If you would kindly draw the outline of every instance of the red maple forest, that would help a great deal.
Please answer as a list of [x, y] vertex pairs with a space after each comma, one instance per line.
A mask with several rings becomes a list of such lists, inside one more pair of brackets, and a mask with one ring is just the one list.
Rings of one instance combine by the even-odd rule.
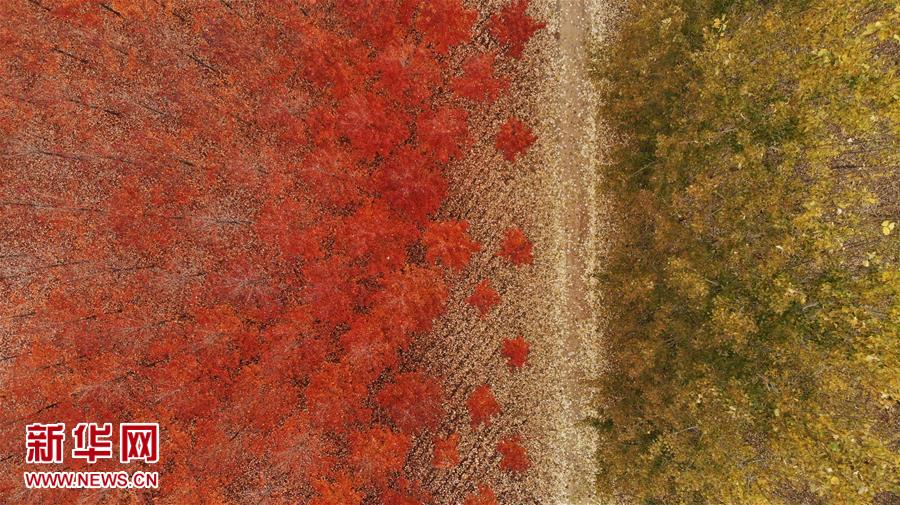
[[[0, 501], [29, 503], [72, 499], [74, 491], [25, 491], [21, 485], [23, 425], [35, 422], [158, 422], [164, 431], [159, 470], [161, 488], [150, 496], [169, 503], [430, 503], [429, 490], [410, 476], [405, 457], [415, 442], [432, 445], [434, 468], [451, 469], [460, 463], [459, 433], [438, 432], [446, 417], [441, 378], [399, 369], [406, 349], [446, 309], [449, 273], [462, 270], [483, 247], [470, 238], [468, 222], [434, 219], [449, 189], [445, 175], [468, 151], [468, 114], [509, 92], [509, 79], [494, 68], [500, 58], [520, 58], [525, 42], [543, 25], [526, 15], [527, 1], [513, 2], [498, 12], [480, 14], [461, 0], [371, 0], [220, 2], [11, 0], [0, 4], [2, 83], [0, 93], [0, 258], [3, 320]], [[494, 142], [505, 160], [512, 162], [536, 140], [529, 126], [511, 115]], [[469, 403], [472, 425], [487, 424], [503, 411], [487, 384], [474, 387]], [[511, 229], [497, 253], [513, 268], [532, 262], [531, 244], [521, 229]], [[504, 471], [524, 472], [530, 463], [519, 438], [498, 445]], [[469, 298], [482, 315], [501, 300], [486, 278]], [[521, 336], [503, 345], [511, 370], [524, 366], [529, 346]], [[473, 488], [468, 503], [497, 503], [488, 482]], [[494, 39], [486, 49], [471, 41], [482, 31]], [[84, 492], [84, 503], [103, 502], [109, 495]], [[118, 470], [117, 462], [98, 462], [91, 470]], [[87, 465], [67, 461], [65, 469], [85, 469]]]

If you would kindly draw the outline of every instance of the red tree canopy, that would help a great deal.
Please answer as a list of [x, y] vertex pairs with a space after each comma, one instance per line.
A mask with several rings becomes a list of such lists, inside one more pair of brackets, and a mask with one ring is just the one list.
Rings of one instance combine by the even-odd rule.
[[366, 384], [362, 382], [350, 367], [340, 364], [326, 363], [321, 369], [310, 377], [310, 381], [305, 393], [307, 406], [309, 410], [317, 414], [311, 420], [317, 425], [330, 430], [337, 431], [346, 430], [355, 423], [367, 422], [370, 416], [370, 411], [362, 405], [366, 395]]
[[526, 150], [536, 141], [536, 137], [528, 127], [523, 122], [516, 118], [510, 118], [501, 127], [495, 139], [495, 147], [502, 152], [505, 159], [510, 162], [514, 162], [518, 155]]
[[442, 387], [438, 381], [419, 372], [412, 372], [397, 375], [393, 382], [380, 391], [376, 397], [377, 403], [386, 411], [396, 427], [404, 433], [415, 434], [424, 429], [435, 429], [444, 415]]
[[519, 0], [505, 7], [491, 18], [489, 24], [489, 31], [499, 43], [507, 48], [507, 54], [515, 58], [521, 57], [527, 42], [536, 31], [544, 27], [545, 23], [536, 21], [525, 13], [529, 4], [529, 0]]
[[381, 496], [381, 505], [424, 505], [433, 503], [431, 495], [422, 489], [418, 482], [412, 482], [404, 478], [400, 478], [393, 485], [391, 489], [385, 491]]
[[500, 441], [497, 446], [497, 450], [501, 453], [502, 457], [500, 465], [501, 469], [512, 472], [523, 472], [530, 468], [531, 463], [525, 450], [521, 443], [521, 437], [516, 436]]
[[477, 491], [467, 496], [463, 505], [499, 505], [495, 494], [489, 486], [482, 484], [480, 484]]
[[317, 494], [310, 503], [310, 505], [358, 505], [362, 503], [364, 495], [354, 489], [351, 481], [347, 476], [342, 474], [337, 477], [334, 481], [330, 482], [325, 480], [321, 480], [316, 483], [315, 488]]
[[423, 154], [408, 146], [403, 146], [377, 170], [374, 175], [376, 188], [384, 199], [402, 216], [406, 217], [416, 223], [422, 223], [437, 209], [447, 194], [447, 183], [440, 173]]
[[480, 250], [481, 246], [470, 239], [467, 232], [469, 226], [467, 221], [446, 221], [442, 222], [434, 222], [429, 225], [423, 235], [423, 242], [426, 247], [426, 260], [435, 264], [439, 262], [448, 267], [457, 270], [463, 269], [468, 263], [472, 254]]
[[533, 261], [533, 245], [519, 228], [514, 227], [507, 230], [497, 255], [506, 258], [515, 265], [531, 264]]
[[507, 339], [503, 341], [502, 352], [508, 359], [507, 363], [511, 368], [522, 368], [526, 362], [530, 347], [528, 343], [525, 340], [521, 335], [514, 339]]
[[346, 98], [341, 104], [337, 112], [337, 124], [339, 133], [347, 137], [356, 155], [365, 160], [371, 160], [377, 155], [383, 156], [389, 153], [392, 148], [407, 138], [409, 134], [409, 117], [395, 108], [383, 98], [371, 93], [357, 93]]
[[429, 330], [435, 317], [443, 311], [448, 297], [447, 287], [438, 271], [408, 264], [402, 271], [393, 272], [384, 278], [384, 288], [373, 299], [370, 316], [382, 326], [382, 330], [388, 335], [402, 336], [411, 333]]
[[416, 22], [416, 27], [422, 34], [425, 41], [438, 53], [445, 54], [451, 47], [467, 41], [471, 36], [471, 30], [477, 16], [475, 10], [467, 10], [461, 0], [428, 0], [420, 4], [420, 10]]
[[[399, 46], [389, 47], [376, 58], [373, 65], [373, 69], [378, 75], [378, 88], [396, 102], [413, 106], [419, 106], [432, 97], [435, 88], [441, 84], [441, 69], [430, 51], [410, 44]], [[385, 10], [392, 10], [389, 6]]]
[[467, 400], [467, 405], [469, 412], [472, 426], [489, 425], [492, 417], [500, 413], [500, 407], [488, 385], [484, 384], [476, 388]]
[[498, 78], [494, 76], [494, 64], [496, 55], [492, 53], [483, 53], [469, 58], [463, 65], [463, 74], [454, 79], [451, 84], [453, 91], [459, 96], [477, 102], [485, 102], [489, 103], [495, 101], [500, 95], [508, 90], [510, 85], [509, 80], [505, 78]]
[[467, 123], [468, 115], [465, 110], [448, 106], [444, 106], [433, 112], [424, 112], [419, 115], [416, 124], [419, 144], [425, 149], [428, 155], [443, 163], [447, 163], [451, 158], [458, 157], [463, 149], [467, 148], [468, 140], [468, 128]]
[[349, 462], [354, 473], [354, 480], [362, 486], [374, 486], [382, 489], [386, 487], [391, 477], [395, 476], [402, 468], [408, 451], [410, 447], [410, 439], [406, 436], [392, 431], [384, 426], [376, 426], [365, 430], [352, 433], [349, 438], [350, 453]]
[[[0, 371], [4, 394], [0, 416], [0, 454], [11, 454], [0, 477], [0, 502], [21, 501], [22, 423], [159, 420], [165, 442], [159, 494], [179, 503], [295, 502], [319, 505], [429, 502], [404, 472], [411, 435], [444, 423], [440, 382], [415, 371], [417, 361], [403, 362], [405, 352], [445, 309], [449, 291], [442, 266], [461, 269], [478, 249], [461, 222], [430, 224], [447, 195], [447, 162], [463, 159], [471, 142], [467, 121], [509, 86], [494, 72], [495, 57], [476, 47], [456, 48], [469, 42], [478, 13], [464, 0], [392, 0], [208, 2], [173, 9], [170, 2], [48, 2], [0, 2], [0, 26], [7, 55], [0, 84], [4, 154], [0, 159], [0, 191], [5, 197], [0, 235], [7, 268], [2, 283], [6, 322], [14, 335]], [[484, 424], [500, 410], [489, 390], [474, 396], [473, 418]], [[435, 443], [440, 465], [458, 461], [457, 435]], [[65, 490], [66, 495], [40, 494], [47, 502], [96, 501], [93, 491]], [[500, 300], [487, 282], [470, 300], [484, 312]], [[429, 462], [418, 453], [409, 463], [409, 475], [420, 475]], [[97, 461], [93, 471], [121, 470], [117, 462]], [[156, 495], [133, 493], [128, 498], [151, 499]]]
[[402, 38], [408, 33], [410, 24], [419, 0], [344, 0], [344, 8], [337, 10], [337, 14], [345, 19], [349, 28], [360, 38], [377, 47], [382, 48]]
[[435, 438], [433, 452], [432, 467], [440, 469], [447, 469], [452, 468], [459, 464], [460, 458], [458, 450], [458, 444], [460, 437], [459, 433], [455, 432], [444, 438]]
[[492, 308], [500, 302], [500, 297], [496, 290], [491, 285], [490, 280], [485, 279], [477, 284], [473, 292], [466, 301], [477, 308], [481, 317], [485, 316]]

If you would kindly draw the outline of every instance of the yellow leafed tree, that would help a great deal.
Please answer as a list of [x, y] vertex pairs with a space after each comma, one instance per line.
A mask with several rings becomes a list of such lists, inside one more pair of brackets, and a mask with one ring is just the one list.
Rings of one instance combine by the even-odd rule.
[[602, 276], [614, 316], [609, 329], [609, 373], [599, 379], [603, 387], [594, 423], [600, 432], [598, 492], [640, 503], [896, 503], [900, 498], [900, 348], [900, 230], [894, 230], [900, 214], [900, 84], [896, 75], [900, 54], [900, 6], [888, 1], [840, 0], [757, 1], [721, 0], [630, 0], [616, 40], [594, 50], [594, 73], [602, 98], [601, 116], [622, 135], [602, 178], [618, 208], [620, 235]]

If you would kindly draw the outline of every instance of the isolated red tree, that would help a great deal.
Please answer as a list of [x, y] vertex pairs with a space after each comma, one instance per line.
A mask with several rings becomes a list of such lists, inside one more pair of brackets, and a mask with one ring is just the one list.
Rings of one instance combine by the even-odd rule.
[[460, 437], [459, 433], [455, 432], [446, 437], [438, 439], [434, 439], [434, 443], [432, 463], [433, 467], [439, 469], [447, 469], [452, 468], [459, 464], [460, 458], [458, 449], [458, 445]]
[[482, 484], [480, 484], [477, 491], [467, 496], [463, 505], [499, 505], [495, 494], [489, 486]]
[[525, 341], [524, 337], [520, 335], [514, 339], [507, 339], [503, 341], [502, 348], [502, 352], [507, 358], [507, 362], [510, 367], [517, 369], [523, 367], [526, 362], [530, 349], [529, 344]]
[[527, 42], [536, 31], [544, 27], [545, 23], [536, 21], [525, 13], [529, 4], [529, 0], [516, 0], [491, 17], [489, 24], [489, 31], [499, 43], [507, 48], [507, 54], [515, 58], [521, 57]]
[[527, 149], [536, 141], [536, 137], [528, 127], [521, 121], [517, 118], [511, 117], [501, 127], [495, 139], [495, 147], [502, 152], [505, 159], [511, 162], [515, 161], [516, 157]]
[[489, 425], [493, 417], [501, 412], [500, 405], [496, 400], [489, 386], [485, 384], [476, 388], [469, 397], [466, 403], [470, 416], [472, 426]]
[[484, 279], [477, 284], [472, 293], [466, 301], [477, 308], [481, 317], [485, 316], [495, 306], [500, 302], [500, 297], [496, 290], [492, 287], [490, 280]]
[[502, 456], [500, 464], [501, 469], [511, 472], [519, 473], [528, 470], [531, 464], [525, 449], [521, 444], [521, 439], [518, 435], [503, 440], [498, 443], [497, 449]]
[[506, 258], [515, 265], [531, 264], [533, 261], [533, 245], [519, 228], [514, 227], [507, 230], [497, 255]]

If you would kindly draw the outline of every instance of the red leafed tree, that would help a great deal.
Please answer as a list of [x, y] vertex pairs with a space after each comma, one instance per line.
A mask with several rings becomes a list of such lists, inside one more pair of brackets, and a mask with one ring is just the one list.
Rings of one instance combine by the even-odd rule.
[[447, 183], [440, 173], [424, 155], [408, 146], [404, 146], [375, 171], [374, 178], [377, 189], [386, 202], [401, 215], [406, 217], [416, 223], [422, 223], [437, 209], [447, 194]]
[[441, 70], [431, 51], [411, 44], [406, 45], [389, 47], [376, 58], [373, 65], [373, 69], [378, 75], [378, 88], [384, 92], [387, 96], [399, 103], [415, 106], [419, 106], [432, 97], [436, 87], [441, 84]]
[[417, 117], [416, 128], [419, 143], [428, 155], [445, 164], [453, 157], [458, 157], [461, 151], [467, 147], [468, 139], [468, 128], [467, 123], [468, 115], [465, 110], [448, 106], [444, 106], [433, 112], [424, 112]]
[[[330, 140], [328, 145], [309, 153], [303, 160], [300, 167], [294, 171], [295, 179], [307, 189], [314, 197], [313, 201], [325, 207], [335, 207], [339, 209], [348, 209], [360, 204], [365, 200], [372, 190], [368, 174], [364, 167], [354, 164], [352, 156], [338, 148]], [[303, 205], [298, 203], [296, 208], [284, 209], [284, 213], [294, 211], [294, 218], [308, 221], [321, 215], [318, 209], [309, 205]], [[286, 198], [297, 198], [299, 195], [286, 188]], [[359, 139], [356, 144], [361, 152], [366, 148], [362, 147], [363, 140]], [[382, 150], [387, 148], [383, 146], [372, 148]], [[366, 135], [366, 132], [359, 131], [359, 135]], [[365, 156], [372, 156], [371, 152]]]
[[482, 484], [478, 486], [477, 492], [468, 495], [465, 500], [464, 505], [499, 505], [495, 494], [489, 486]]
[[533, 245], [519, 227], [508, 228], [497, 255], [506, 258], [515, 265], [531, 264], [533, 261]]
[[315, 209], [296, 201], [283, 201], [276, 205], [271, 202], [262, 208], [257, 218], [255, 226], [258, 234], [268, 244], [277, 246], [280, 253], [285, 259], [301, 258], [305, 260], [318, 259], [322, 254], [320, 244], [320, 232], [310, 219], [315, 211]]
[[456, 95], [477, 102], [492, 102], [509, 89], [510, 84], [508, 79], [495, 77], [494, 66], [496, 55], [492, 53], [483, 53], [469, 58], [462, 66], [462, 75], [454, 79], [451, 84], [453, 90]]
[[430, 0], [422, 3], [416, 21], [416, 28], [421, 32], [424, 39], [436, 52], [443, 54], [447, 52], [449, 48], [467, 41], [471, 35], [471, 30], [477, 16], [476, 11], [466, 9], [461, 0]]
[[405, 435], [394, 432], [385, 426], [375, 426], [363, 431], [351, 433], [349, 437], [350, 456], [348, 461], [353, 471], [354, 481], [363, 486], [374, 486], [382, 489], [386, 487], [391, 477], [395, 475], [402, 469], [410, 443], [409, 438]]
[[234, 388], [235, 408], [248, 418], [247, 422], [249, 426], [258, 430], [271, 430], [282, 424], [293, 410], [298, 402], [297, 393], [292, 389], [283, 387], [283, 382], [279, 376], [272, 376], [255, 364], [243, 368], [236, 380]]
[[505, 159], [510, 162], [515, 161], [516, 157], [530, 147], [537, 139], [529, 127], [517, 118], [511, 117], [501, 127], [495, 139], [495, 147], [502, 152]]
[[353, 486], [350, 478], [341, 473], [334, 481], [330, 482], [323, 479], [317, 482], [315, 486], [317, 494], [310, 503], [310, 505], [358, 505], [362, 502], [364, 495], [356, 490]]
[[270, 462], [287, 471], [291, 479], [301, 482], [315, 482], [333, 474], [337, 459], [335, 455], [336, 445], [325, 436], [325, 432], [314, 428], [307, 415], [304, 413], [290, 417], [276, 429], [271, 432], [271, 436], [261, 440], [255, 447], [254, 456], [268, 457]]
[[367, 383], [373, 381], [386, 369], [394, 368], [399, 362], [397, 338], [391, 339], [379, 326], [369, 324], [364, 318], [357, 318], [350, 326], [349, 330], [339, 337], [343, 351], [342, 362], [350, 366], [361, 380]]
[[529, 469], [531, 464], [525, 449], [521, 444], [521, 439], [518, 435], [501, 441], [497, 444], [497, 450], [501, 453], [502, 457], [500, 464], [501, 469], [511, 472], [523, 472]]
[[492, 417], [500, 413], [500, 405], [496, 400], [489, 386], [485, 384], [476, 388], [469, 397], [466, 403], [470, 416], [472, 426], [489, 425]]
[[337, 10], [337, 14], [347, 20], [350, 29], [354, 31], [359, 37], [380, 48], [392, 43], [404, 35], [414, 14], [418, 0], [344, 0], [345, 8]]
[[339, 256], [333, 256], [327, 259], [309, 264], [303, 268], [303, 273], [306, 279], [306, 284], [304, 292], [306, 302], [312, 307], [313, 315], [321, 322], [331, 327], [347, 323], [353, 314], [353, 304], [360, 291], [358, 282], [359, 274], [355, 271], [354, 266], [350, 258]]
[[407, 138], [409, 134], [408, 123], [408, 118], [384, 99], [371, 93], [358, 93], [345, 98], [337, 112], [339, 132], [348, 138], [355, 154], [363, 159], [370, 160], [377, 155], [386, 155], [390, 149]]
[[[4, 388], [0, 411], [0, 501], [92, 502], [96, 494], [74, 490], [26, 496], [21, 489], [22, 422], [159, 421], [164, 442], [159, 495], [175, 503], [428, 503], [430, 499], [409, 476], [421, 475], [428, 458], [411, 458], [405, 473], [407, 450], [445, 422], [439, 382], [420, 373], [405, 352], [445, 309], [449, 290], [441, 265], [460, 269], [478, 249], [461, 225], [431, 225], [446, 196], [448, 161], [463, 160], [471, 143], [467, 118], [508, 88], [507, 80], [494, 74], [495, 57], [473, 47], [454, 49], [469, 42], [478, 13], [464, 0], [350, 0], [338, 2], [262, 0], [255, 2], [207, 2], [200, 8], [173, 8], [166, 2], [11, 2], [0, 2], [2, 136], [5, 156], [0, 157], [0, 247], [3, 251], [2, 317], [10, 335], [0, 375]], [[473, 419], [484, 425], [500, 410], [489, 389], [473, 396]], [[458, 462], [458, 434], [434, 443], [442, 465]], [[498, 300], [491, 289], [473, 300], [485, 311]], [[92, 471], [120, 471], [119, 461], [97, 461]], [[128, 499], [150, 501], [157, 495], [134, 492]], [[67, 457], [63, 470], [85, 468]]]
[[398, 219], [381, 200], [375, 200], [358, 207], [353, 214], [343, 219], [336, 229], [333, 245], [333, 254], [349, 257], [356, 263], [366, 265], [364, 274], [376, 276], [390, 273], [403, 267], [407, 260], [406, 251], [419, 234], [410, 222]]
[[310, 381], [305, 393], [307, 405], [310, 411], [317, 413], [311, 420], [317, 425], [330, 430], [338, 431], [347, 429], [355, 423], [367, 422], [370, 416], [370, 411], [362, 405], [366, 394], [366, 384], [361, 381], [349, 366], [338, 364], [327, 363], [317, 372], [310, 377]]
[[491, 17], [489, 24], [489, 31], [499, 43], [507, 48], [507, 54], [515, 58], [521, 57], [527, 42], [536, 31], [544, 27], [545, 23], [536, 21], [525, 13], [529, 4], [529, 0], [516, 0]]
[[396, 375], [393, 383], [389, 384], [377, 394], [376, 401], [388, 414], [394, 425], [404, 433], [415, 434], [424, 429], [435, 429], [444, 414], [442, 389], [438, 380], [417, 372]]
[[447, 469], [452, 468], [459, 464], [460, 458], [458, 449], [458, 445], [460, 437], [459, 433], [455, 432], [444, 438], [435, 438], [433, 451], [432, 466], [439, 469]]
[[400, 336], [411, 333], [426, 331], [430, 329], [434, 318], [443, 311], [448, 295], [447, 288], [439, 271], [427, 268], [408, 265], [401, 271], [393, 272], [383, 280], [384, 288], [373, 297], [371, 316], [374, 322], [380, 324], [386, 335]]
[[480, 245], [470, 239], [467, 232], [469, 225], [467, 221], [445, 221], [441, 222], [434, 222], [429, 225], [423, 235], [422, 240], [426, 248], [426, 259], [434, 264], [439, 262], [448, 267], [457, 270], [463, 269], [468, 263], [472, 254], [481, 250]]
[[520, 335], [514, 339], [507, 339], [503, 341], [502, 348], [502, 352], [507, 358], [507, 362], [510, 367], [517, 369], [523, 367], [526, 362], [530, 349], [529, 344], [525, 341], [524, 337]]
[[485, 279], [477, 284], [472, 294], [468, 297], [467, 302], [477, 308], [481, 317], [485, 316], [492, 308], [500, 302], [500, 297], [496, 290], [491, 285], [490, 280]]
[[430, 493], [424, 491], [418, 482], [412, 482], [402, 477], [395, 482], [391, 489], [387, 490], [382, 494], [380, 503], [383, 505], [424, 505], [433, 503]]

